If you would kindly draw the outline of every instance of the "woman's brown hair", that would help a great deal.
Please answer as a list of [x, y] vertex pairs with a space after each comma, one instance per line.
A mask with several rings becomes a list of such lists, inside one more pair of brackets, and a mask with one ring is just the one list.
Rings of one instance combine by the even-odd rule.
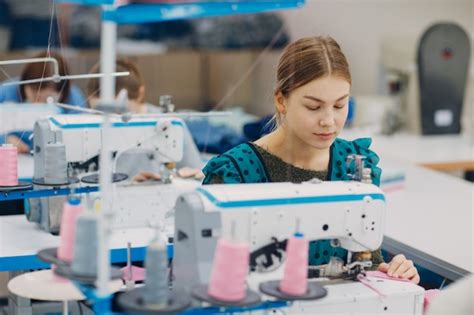
[[[127, 90], [128, 94], [128, 98], [132, 100], [136, 100], [142, 102], [139, 98], [142, 97], [140, 90], [144, 85], [143, 79], [138, 69], [135, 64], [130, 61], [123, 59], [118, 59], [116, 62], [116, 72], [130, 72], [129, 76], [115, 77], [115, 90], [117, 95], [122, 89]], [[100, 79], [94, 78], [88, 81], [87, 87], [87, 91], [88, 97], [99, 97], [100, 87]], [[100, 73], [100, 64], [96, 64], [90, 71], [92, 73]]]
[[[340, 77], [352, 84], [351, 76], [347, 60], [338, 43], [331, 37], [318, 36], [299, 39], [292, 43], [285, 48], [279, 60], [277, 71], [277, 86], [275, 90], [275, 95], [281, 93], [285, 98], [289, 96], [292, 91], [316, 79], [331, 75]], [[277, 110], [275, 117], [276, 123], [280, 125], [281, 121], [280, 113]]]
[[[66, 103], [70, 93], [70, 80], [62, 80], [57, 83], [53, 81], [46, 81], [22, 85], [19, 86], [20, 95], [23, 102], [27, 100], [25, 91], [25, 87], [28, 86], [35, 90], [38, 90], [42, 88], [52, 88], [59, 93], [59, 103]], [[54, 65], [50, 62], [39, 62], [27, 64], [23, 69], [21, 75], [20, 80], [31, 80], [46, 77], [50, 77], [54, 75]], [[32, 58], [45, 58], [50, 57], [56, 59], [58, 62], [58, 67], [59, 75], [63, 76], [68, 74], [68, 68], [62, 56], [56, 52], [43, 51]]]

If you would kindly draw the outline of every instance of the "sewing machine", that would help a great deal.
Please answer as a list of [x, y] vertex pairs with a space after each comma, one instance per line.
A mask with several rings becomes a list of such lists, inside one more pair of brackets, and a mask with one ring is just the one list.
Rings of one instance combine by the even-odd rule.
[[7, 103], [5, 104], [0, 104], [0, 134], [5, 134], [16, 131], [32, 130], [36, 121], [43, 119], [49, 116], [59, 114], [61, 109], [51, 104], [34, 104], [24, 103], [20, 104], [14, 103]]
[[[178, 289], [187, 289], [208, 283], [217, 241], [221, 237], [230, 238], [231, 234], [236, 235], [238, 239], [248, 241], [250, 245], [250, 264], [251, 272], [247, 279], [248, 287], [258, 292], [258, 286], [262, 281], [282, 279], [283, 242], [295, 232], [295, 222], [300, 222], [299, 230], [310, 240], [331, 239], [334, 246], [340, 246], [350, 252], [373, 251], [380, 247], [383, 239], [385, 212], [385, 198], [383, 192], [375, 185], [358, 182], [324, 182], [315, 180], [299, 184], [287, 183], [276, 183], [233, 185], [214, 185], [199, 187], [196, 191], [182, 194], [177, 201], [175, 212], [174, 265], [175, 284]], [[373, 290], [359, 282], [341, 280], [325, 285], [329, 295], [321, 299], [312, 301], [298, 301], [287, 304], [290, 314], [309, 314], [333, 312], [344, 313], [351, 313], [355, 310], [362, 313], [401, 313], [422, 314], [424, 289], [411, 283], [379, 279], [369, 279], [375, 288], [384, 294], [383, 299]], [[350, 258], [338, 271], [332, 273], [332, 278], [345, 278], [349, 275], [355, 278], [370, 266], [370, 262], [358, 261], [351, 262]], [[262, 301], [274, 299], [262, 294]], [[310, 281], [320, 281], [325, 278], [317, 278]]]
[[[124, 153], [131, 149], [147, 152], [151, 164], [156, 166], [156, 170], [162, 170], [162, 180], [140, 185], [129, 180], [122, 174], [117, 174], [116, 179], [125, 180], [114, 184], [113, 199], [116, 215], [114, 219], [113, 228], [119, 228], [147, 226], [151, 220], [163, 220], [166, 212], [172, 208], [179, 193], [196, 188], [199, 182], [191, 180], [172, 179], [173, 172], [172, 167], [163, 167], [183, 160], [183, 154], [194, 155], [199, 154], [187, 131], [184, 121], [178, 118], [166, 117], [134, 118], [124, 121], [117, 115], [110, 118], [112, 127], [109, 131], [108, 139], [113, 139], [108, 145], [116, 157], [115, 161]], [[57, 115], [38, 121], [34, 128], [34, 174], [33, 181], [36, 189], [65, 188], [63, 187], [75, 188], [86, 185], [97, 186], [98, 182], [97, 171], [99, 167], [98, 157], [102, 141], [102, 117], [97, 115]], [[55, 232], [59, 230], [62, 207], [66, 197], [62, 196], [55, 196], [46, 198], [30, 199], [27, 214], [29, 220], [37, 223], [46, 231]], [[93, 201], [99, 194], [91, 194]]]

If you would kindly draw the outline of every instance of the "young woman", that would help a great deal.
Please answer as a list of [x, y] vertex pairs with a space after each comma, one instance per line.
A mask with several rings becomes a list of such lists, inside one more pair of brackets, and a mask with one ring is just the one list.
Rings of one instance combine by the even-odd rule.
[[[120, 59], [116, 61], [116, 72], [129, 72], [129, 76], [117, 77], [115, 79], [115, 85], [116, 97], [121, 90], [126, 89], [128, 98], [127, 111], [134, 113], [144, 114], [151, 113], [160, 113], [161, 111], [158, 107], [145, 102], [145, 83], [140, 72], [135, 64], [125, 59]], [[87, 91], [89, 102], [89, 106], [93, 108], [97, 107], [100, 99], [100, 79], [96, 78], [88, 80]], [[100, 73], [100, 64], [97, 64], [89, 71], [92, 73]]]
[[[66, 79], [59, 82], [47, 81], [21, 85], [16, 85], [0, 86], [0, 103], [8, 102], [19, 103], [46, 103], [48, 97], [53, 97], [57, 102], [84, 107], [85, 105], [85, 99], [83, 94], [79, 88]], [[40, 62], [36, 63], [29, 63], [23, 69], [20, 78], [21, 81], [41, 78], [46, 77], [50, 77], [54, 74], [53, 69], [53, 64], [50, 62]], [[55, 58], [58, 62], [58, 67], [59, 75], [65, 75], [69, 74], [67, 65], [62, 56], [58, 53], [53, 51], [49, 52], [44, 51], [34, 56], [33, 58], [39, 58], [50, 57]]]
[[[145, 83], [137, 66], [132, 62], [125, 59], [120, 59], [116, 61], [116, 72], [129, 72], [129, 76], [119, 77], [115, 78], [115, 85], [116, 97], [124, 88], [127, 92], [128, 100], [126, 111], [138, 114], [157, 114], [162, 113], [161, 108], [145, 102]], [[130, 179], [139, 182], [150, 180], [161, 180], [159, 165], [154, 160], [154, 152], [141, 148], [132, 148], [124, 152], [117, 158], [116, 165], [116, 171], [127, 174]], [[198, 150], [187, 128], [185, 128], [184, 143], [187, 150], [183, 160], [176, 164], [181, 174], [188, 173], [193, 176], [199, 172], [202, 165]], [[87, 85], [89, 104], [90, 108], [96, 108], [100, 100], [100, 79], [95, 78], [89, 80]], [[91, 73], [99, 73], [99, 64], [97, 64], [91, 69]]]
[[[72, 84], [67, 80], [63, 80], [59, 82], [46, 81], [21, 85], [8, 85], [6, 86], [0, 85], [0, 107], [2, 103], [47, 103], [47, 98], [52, 97], [56, 101], [70, 105], [84, 107], [86, 102], [83, 94], [79, 87]], [[47, 77], [51, 77], [54, 73], [53, 63], [49, 62], [40, 62], [36, 63], [28, 63], [22, 70], [20, 81], [29, 80]], [[6, 142], [16, 145], [20, 153], [28, 153], [32, 148], [32, 142], [29, 136], [33, 133], [29, 130], [23, 131], [16, 131], [6, 135]], [[67, 64], [61, 55], [56, 52], [49, 52], [45, 51], [33, 56], [36, 58], [53, 57], [58, 61], [58, 67], [59, 75], [65, 75], [69, 74]], [[62, 112], [66, 114], [75, 113], [74, 111], [64, 109]]]
[[[301, 182], [316, 178], [323, 180], [350, 180], [348, 174], [354, 171], [353, 167], [346, 168], [346, 159], [349, 154], [360, 154], [366, 157], [365, 167], [371, 168], [372, 183], [379, 185], [381, 172], [377, 165], [379, 158], [369, 147], [372, 141], [368, 138], [349, 141], [337, 138], [345, 123], [348, 112], [348, 103], [352, 82], [348, 63], [338, 43], [330, 37], [313, 37], [301, 39], [289, 45], [284, 51], [279, 61], [277, 73], [277, 85], [274, 96], [276, 129], [269, 134], [252, 143], [242, 144], [215, 158], [211, 159], [203, 170], [205, 177], [203, 184], [226, 183], [289, 182]], [[401, 255], [396, 255], [390, 263], [384, 263], [380, 250], [371, 253], [373, 264], [388, 275], [403, 278], [419, 283], [418, 273], [412, 262]], [[341, 248], [335, 248], [330, 245], [330, 240], [321, 240], [310, 244], [310, 264], [319, 265], [327, 263], [331, 255], [345, 259], [348, 253]]]

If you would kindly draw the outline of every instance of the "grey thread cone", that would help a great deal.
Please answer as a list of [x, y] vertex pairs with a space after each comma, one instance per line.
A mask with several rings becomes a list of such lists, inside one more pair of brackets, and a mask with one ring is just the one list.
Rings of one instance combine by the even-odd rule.
[[156, 242], [152, 242], [147, 248], [146, 265], [146, 274], [144, 298], [146, 305], [151, 307], [155, 306], [158, 307], [167, 305], [168, 301], [169, 288], [168, 287], [168, 273], [167, 269], [168, 261], [166, 246], [160, 246], [160, 244]]
[[66, 156], [65, 145], [61, 143], [55, 143], [51, 144], [47, 144], [45, 148], [45, 172], [44, 179], [45, 183], [50, 184], [62, 184], [68, 182]]
[[98, 235], [98, 217], [92, 214], [82, 214], [77, 218], [76, 235], [74, 249], [74, 256], [71, 268], [75, 274], [83, 276], [97, 276], [97, 257]]

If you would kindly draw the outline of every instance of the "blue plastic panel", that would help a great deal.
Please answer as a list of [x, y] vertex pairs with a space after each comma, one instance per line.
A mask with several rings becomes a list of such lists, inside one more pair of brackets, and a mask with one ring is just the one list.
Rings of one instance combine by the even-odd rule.
[[[29, 270], [36, 269], [43, 269], [50, 268], [50, 264], [44, 262], [39, 259], [35, 253], [31, 255], [20, 256], [4, 257], [0, 257], [0, 272], [7, 271]], [[119, 248], [117, 249], [112, 249], [110, 259], [111, 263], [123, 263], [127, 261], [127, 248]], [[146, 254], [146, 247], [136, 247], [131, 249], [132, 260], [133, 262], [140, 261], [144, 261]], [[172, 255], [173, 249], [171, 245], [168, 245], [167, 249], [168, 251], [168, 255]]]
[[[230, 314], [245, 314], [250, 313], [254, 311], [268, 311], [272, 314], [271, 310], [283, 308], [290, 306], [291, 302], [285, 301], [264, 301], [256, 305], [247, 307], [214, 307], [212, 306], [208, 307], [196, 308], [192, 308], [184, 310], [181, 314], [184, 315], [196, 315], [223, 314], [221, 315]], [[282, 309], [282, 314], [286, 314]]]
[[70, 188], [55, 188], [39, 190], [38, 189], [24, 190], [5, 192], [0, 192], [0, 201], [15, 200], [31, 198], [36, 198], [58, 196], [63, 196], [68, 195], [72, 193], [77, 194], [95, 192], [99, 191], [99, 186], [87, 186], [85, 187], [76, 188], [73, 192]]
[[248, 14], [272, 11], [298, 8], [304, 6], [305, 0], [255, 0], [239, 1], [234, 0], [230, 1], [210, 1], [190, 3], [162, 4], [132, 4], [118, 7], [117, 10], [103, 11], [103, 20], [113, 21], [117, 23], [124, 24], [141, 23], [200, 18], [240, 14]]
[[73, 3], [85, 5], [104, 5], [113, 4], [114, 2], [114, 0], [54, 0], [54, 2], [59, 3]]

